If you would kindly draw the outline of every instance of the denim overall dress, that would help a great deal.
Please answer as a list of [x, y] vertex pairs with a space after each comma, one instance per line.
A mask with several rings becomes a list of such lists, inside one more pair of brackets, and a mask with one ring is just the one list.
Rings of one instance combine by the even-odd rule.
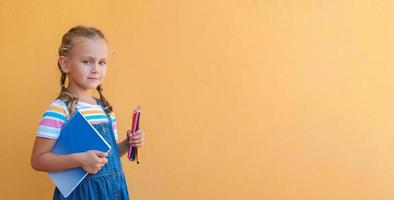
[[[63, 196], [57, 188], [55, 188], [53, 199], [58, 200], [62, 199], [83, 200], [128, 200], [129, 196], [126, 182], [121, 163], [117, 145], [112, 127], [112, 120], [110, 116], [106, 113], [108, 119], [108, 123], [92, 124], [94, 127], [108, 143], [112, 147], [107, 156], [108, 162], [95, 174], [88, 174], [85, 178], [67, 198], [64, 198]], [[101, 107], [104, 111], [103, 104], [97, 98], [96, 101]]]

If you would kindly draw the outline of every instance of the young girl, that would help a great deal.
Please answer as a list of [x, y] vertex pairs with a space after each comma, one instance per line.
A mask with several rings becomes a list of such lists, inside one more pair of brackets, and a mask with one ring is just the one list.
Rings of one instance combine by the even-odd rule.
[[[106, 65], [108, 58], [108, 46], [105, 37], [101, 31], [92, 27], [77, 26], [72, 28], [63, 36], [59, 51], [58, 66], [61, 72], [61, 77], [60, 81], [61, 89], [59, 96], [52, 102], [49, 105], [38, 127], [37, 135], [32, 153], [31, 162], [32, 166], [35, 170], [51, 172], [57, 171], [61, 171], [72, 168], [81, 167], [89, 174], [70, 195], [67, 199], [92, 199], [96, 200], [101, 199], [129, 199], [125, 177], [122, 168], [120, 159], [127, 151], [130, 143], [136, 147], [142, 147], [144, 142], [144, 134], [140, 130], [134, 133], [129, 130], [127, 132], [128, 137], [117, 144], [117, 137], [118, 139], [116, 120], [112, 107], [102, 93], [103, 89], [101, 84], [106, 74]], [[111, 151], [108, 154], [94, 150], [66, 155], [58, 155], [51, 153], [53, 147], [60, 133], [61, 129], [68, 118], [77, 108], [80, 111], [112, 147]], [[54, 194], [53, 199], [65, 199], [56, 187]], [[100, 95], [99, 99], [92, 96], [92, 90], [97, 89]], [[68, 78], [67, 88], [65, 85], [66, 78]]]

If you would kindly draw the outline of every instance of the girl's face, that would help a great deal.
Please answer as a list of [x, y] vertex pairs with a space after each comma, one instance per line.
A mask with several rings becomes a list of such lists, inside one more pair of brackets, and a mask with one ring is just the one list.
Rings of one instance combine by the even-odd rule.
[[68, 73], [69, 83], [68, 87], [72, 87], [72, 89], [77, 90], [84, 91], [94, 89], [101, 84], [106, 74], [106, 65], [108, 58], [108, 47], [106, 41], [100, 38], [89, 38], [81, 37], [75, 39], [74, 44], [72, 48], [69, 56], [65, 57], [61, 56], [59, 59], [63, 72]]

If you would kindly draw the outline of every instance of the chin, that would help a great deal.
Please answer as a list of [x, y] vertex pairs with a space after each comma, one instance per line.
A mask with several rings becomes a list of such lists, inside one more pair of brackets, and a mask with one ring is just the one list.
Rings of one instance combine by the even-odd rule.
[[87, 84], [86, 89], [94, 89], [95, 90], [99, 84], [94, 84], [96, 85], [88, 85]]

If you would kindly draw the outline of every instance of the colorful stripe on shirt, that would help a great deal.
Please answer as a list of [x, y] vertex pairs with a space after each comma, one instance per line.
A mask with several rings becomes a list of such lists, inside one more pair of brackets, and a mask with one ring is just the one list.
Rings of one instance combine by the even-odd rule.
[[[67, 119], [68, 111], [66, 105], [60, 100], [56, 100], [50, 104], [47, 109], [44, 113], [41, 121], [39, 124], [37, 132], [37, 136], [42, 137], [53, 139], [57, 139], [63, 126]], [[107, 123], [108, 119], [102, 108], [98, 105], [94, 105], [82, 102], [78, 102], [76, 107], [88, 121], [92, 124], [96, 124]], [[110, 115], [112, 121], [112, 125], [114, 133], [115, 138], [117, 139], [117, 132], [116, 119], [114, 114]]]

